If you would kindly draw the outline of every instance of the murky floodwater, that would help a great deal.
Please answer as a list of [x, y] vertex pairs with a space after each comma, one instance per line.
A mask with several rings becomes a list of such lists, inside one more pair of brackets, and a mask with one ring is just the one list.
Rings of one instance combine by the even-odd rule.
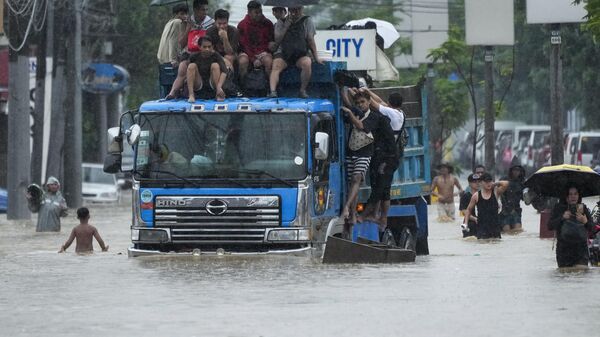
[[[430, 255], [417, 258], [416, 263], [396, 265], [324, 265], [306, 258], [294, 257], [239, 257], [225, 256], [174, 258], [161, 257], [129, 259], [126, 253], [129, 242], [130, 207], [124, 203], [119, 206], [91, 206], [92, 221], [110, 247], [110, 252], [78, 257], [71, 246], [67, 254], [56, 253], [76, 223], [73, 215], [64, 221], [62, 234], [36, 234], [34, 225], [7, 223], [5, 214], [0, 216], [0, 336], [159, 336], [342, 336], [404, 336], [595, 336], [600, 330], [600, 267], [577, 273], [557, 272], [551, 240], [538, 240], [539, 218], [531, 208], [524, 209], [525, 233], [517, 236], [507, 236], [501, 242], [484, 244], [461, 239], [457, 224], [430, 223]], [[436, 211], [432, 206], [430, 213], [432, 220]]]

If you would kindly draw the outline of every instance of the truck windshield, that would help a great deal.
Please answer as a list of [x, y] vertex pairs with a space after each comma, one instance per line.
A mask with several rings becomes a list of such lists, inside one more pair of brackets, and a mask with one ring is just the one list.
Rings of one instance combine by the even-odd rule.
[[136, 171], [143, 178], [172, 180], [176, 177], [187, 179], [227, 179], [262, 180], [301, 179], [307, 176], [306, 163], [307, 120], [304, 113], [208, 113], [168, 113], [141, 114], [139, 124], [142, 130], [137, 148]]

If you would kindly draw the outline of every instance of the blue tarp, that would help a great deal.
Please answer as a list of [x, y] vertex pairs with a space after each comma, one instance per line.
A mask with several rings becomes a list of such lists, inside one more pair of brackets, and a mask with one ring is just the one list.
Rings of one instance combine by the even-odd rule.
[[3, 189], [0, 188], [0, 213], [6, 213], [7, 209], [8, 198], [7, 191]]

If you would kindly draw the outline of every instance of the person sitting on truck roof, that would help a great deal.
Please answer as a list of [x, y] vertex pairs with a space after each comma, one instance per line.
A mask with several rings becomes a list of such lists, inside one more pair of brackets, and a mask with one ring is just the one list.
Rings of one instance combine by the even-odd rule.
[[190, 53], [198, 51], [199, 45], [199, 40], [197, 45], [192, 46], [188, 46], [188, 35], [197, 33], [195, 31], [205, 31], [214, 25], [214, 19], [206, 15], [208, 8], [208, 0], [194, 0], [192, 5], [193, 11], [192, 17], [186, 18], [186, 28], [179, 36], [179, 43], [182, 51], [179, 55], [178, 60], [179, 62], [177, 76], [172, 86], [171, 90], [165, 99], [173, 99], [179, 97], [180, 92], [184, 85], [187, 75], [187, 70], [189, 62]]
[[281, 22], [277, 22], [274, 27], [275, 45], [273, 66], [270, 77], [270, 92], [269, 97], [277, 97], [277, 89], [280, 73], [290, 65], [296, 65], [301, 71], [299, 97], [307, 99], [308, 95], [306, 91], [311, 77], [312, 63], [310, 52], [312, 52], [312, 56], [316, 62], [322, 64], [322, 61], [318, 58], [314, 36], [316, 32], [314, 24], [309, 16], [303, 16], [303, 6], [288, 7], [289, 14], [285, 20]]
[[[344, 117], [349, 121], [351, 125], [345, 161], [347, 168], [347, 177], [349, 185], [347, 198], [341, 215], [345, 222], [344, 230], [345, 234], [350, 233], [350, 226], [356, 222], [356, 206], [359, 188], [361, 183], [365, 177], [371, 158], [375, 149], [372, 132], [377, 128], [381, 114], [379, 112], [370, 109], [370, 96], [364, 92], [356, 92], [353, 98], [354, 107], [350, 108], [346, 106], [342, 107], [344, 113]], [[349, 98], [345, 97], [343, 101], [347, 102]], [[344, 96], [348, 94], [341, 90]]]
[[262, 5], [258, 2], [253, 0], [247, 3], [247, 14], [237, 27], [240, 37], [239, 41], [241, 51], [238, 57], [239, 67], [240, 82], [243, 82], [244, 78], [247, 73], [250, 66], [257, 68], [264, 67], [265, 73], [270, 74], [273, 60], [272, 55], [269, 49], [269, 43], [274, 40], [274, 32], [273, 23], [262, 14]]
[[196, 101], [196, 93], [214, 91], [216, 100], [222, 100], [226, 97], [222, 88], [226, 78], [227, 70], [223, 57], [214, 51], [212, 39], [206, 36], [199, 39], [201, 50], [199, 53], [193, 54], [190, 58], [190, 63], [187, 70], [187, 82], [189, 95], [188, 102], [193, 103]]
[[233, 70], [233, 66], [237, 58], [239, 46], [239, 36], [237, 28], [229, 24], [230, 13], [224, 9], [217, 9], [214, 14], [215, 24], [207, 30], [206, 34], [213, 42], [213, 47], [223, 58], [228, 69]]
[[272, 7], [272, 13], [275, 18], [276, 18], [277, 22], [281, 21], [282, 22], [284, 21], [286, 16], [287, 16], [287, 10], [285, 7], [275, 6], [276, 7]]
[[179, 64], [178, 57], [182, 49], [179, 43], [179, 36], [184, 33], [188, 12], [188, 8], [187, 4], [178, 4], [173, 7], [173, 17], [166, 23], [162, 33], [157, 54], [159, 64], [164, 65], [164, 64], [175, 67]]

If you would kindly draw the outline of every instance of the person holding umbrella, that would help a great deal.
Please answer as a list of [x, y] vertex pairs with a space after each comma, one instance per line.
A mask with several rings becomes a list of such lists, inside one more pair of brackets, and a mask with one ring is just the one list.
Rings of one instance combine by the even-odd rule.
[[573, 185], [568, 187], [567, 192], [562, 201], [554, 206], [548, 226], [549, 230], [555, 230], [557, 239], [556, 252], [556, 259], [559, 268], [568, 267], [587, 267], [589, 260], [589, 253], [587, 243], [588, 234], [593, 228], [590, 212], [586, 205], [582, 203], [582, 200], [579, 188]]
[[588, 235], [593, 226], [592, 218], [589, 209], [580, 201], [585, 197], [600, 195], [600, 174], [585, 166], [563, 164], [559, 165], [543, 167], [525, 181], [525, 186], [531, 190], [527, 193], [548, 197], [561, 198], [560, 202], [553, 207], [547, 229], [554, 230], [557, 241], [556, 252], [556, 259], [559, 268], [568, 267], [588, 267], [589, 255], [587, 244]]

